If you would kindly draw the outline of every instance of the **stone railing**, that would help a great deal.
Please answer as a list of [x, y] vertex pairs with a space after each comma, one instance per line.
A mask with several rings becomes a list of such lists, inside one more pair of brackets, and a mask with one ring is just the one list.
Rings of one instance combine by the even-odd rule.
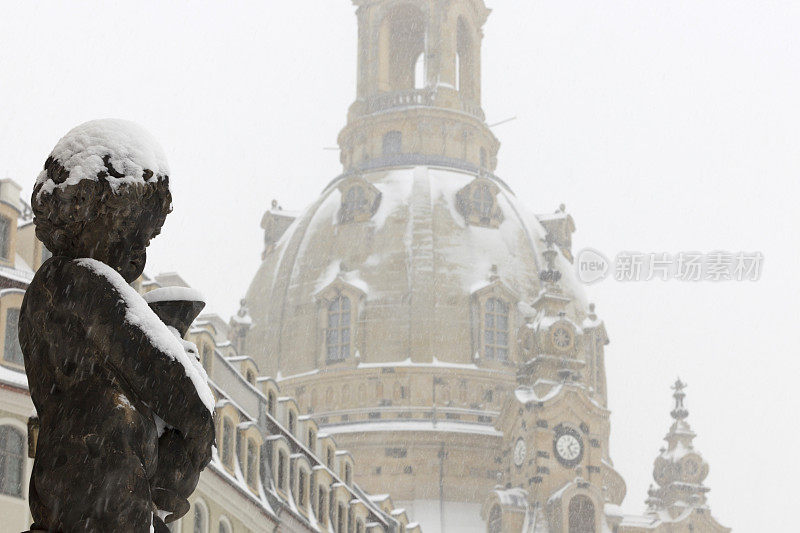
[[417, 89], [413, 90], [401, 91], [380, 94], [370, 97], [367, 101], [367, 113], [373, 113], [394, 108], [413, 106], [431, 106], [435, 105], [436, 94], [434, 90], [430, 89]]
[[[416, 106], [430, 106], [432, 107], [437, 105], [437, 96], [435, 88], [426, 88], [383, 93], [369, 97], [366, 101], [366, 113], [370, 114], [386, 110], [400, 108]], [[479, 104], [470, 102], [461, 102], [461, 111], [479, 119], [484, 121], [484, 114]]]
[[479, 119], [482, 121], [485, 120], [485, 116], [481, 107], [480, 104], [472, 102], [462, 100], [461, 105], [462, 111]]

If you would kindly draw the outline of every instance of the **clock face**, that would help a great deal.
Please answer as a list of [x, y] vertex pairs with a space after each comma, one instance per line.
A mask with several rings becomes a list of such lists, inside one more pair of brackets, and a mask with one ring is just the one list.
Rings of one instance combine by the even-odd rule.
[[573, 336], [571, 331], [567, 327], [559, 326], [552, 332], [552, 341], [556, 348], [562, 351], [568, 350], [572, 347], [573, 341]]
[[521, 438], [519, 438], [516, 443], [513, 456], [514, 462], [517, 467], [522, 465], [526, 456], [526, 446], [524, 440]]
[[583, 452], [583, 445], [578, 433], [570, 429], [566, 429], [556, 434], [554, 442], [554, 450], [559, 461], [564, 465], [569, 467], [574, 466], [579, 463], [582, 458]]

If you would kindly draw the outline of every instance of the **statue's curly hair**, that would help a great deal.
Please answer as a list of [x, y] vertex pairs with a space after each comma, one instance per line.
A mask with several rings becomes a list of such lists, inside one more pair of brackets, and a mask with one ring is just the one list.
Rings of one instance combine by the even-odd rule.
[[49, 156], [44, 165], [46, 177], [35, 185], [31, 199], [36, 235], [53, 255], [72, 255], [77, 247], [77, 240], [86, 227], [96, 223], [108, 224], [112, 219], [116, 226], [107, 228], [110, 236], [122, 228], [131, 224], [131, 218], [149, 210], [155, 230], [153, 236], [158, 234], [167, 216], [171, 211], [172, 200], [168, 175], [156, 175], [154, 180], [152, 170], [144, 170], [144, 182], [122, 183], [114, 190], [106, 177], [123, 178], [111, 164], [109, 155], [104, 158], [106, 170], [99, 172], [96, 180], [85, 179], [63, 188], [57, 187], [50, 192], [40, 192], [44, 184], [51, 180], [57, 185], [65, 182], [70, 174], [57, 159]]

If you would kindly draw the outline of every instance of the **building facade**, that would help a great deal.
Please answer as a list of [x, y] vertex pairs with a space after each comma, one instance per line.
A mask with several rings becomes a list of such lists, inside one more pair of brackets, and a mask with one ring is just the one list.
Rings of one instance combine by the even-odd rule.
[[[340, 442], [356, 457], [356, 476], [368, 491], [391, 485], [395, 500], [429, 531], [551, 531], [556, 532], [637, 531], [633, 518], [622, 518], [618, 510], [627, 489], [609, 454], [610, 416], [607, 403], [605, 365], [606, 329], [574, 274], [571, 240], [576, 225], [563, 206], [547, 214], [534, 214], [495, 173], [499, 143], [485, 122], [481, 102], [481, 31], [489, 12], [482, 0], [354, 0], [358, 24], [357, 90], [338, 140], [343, 170], [303, 212], [284, 211], [274, 202], [263, 218], [264, 239], [263, 260], [244, 299], [241, 313], [251, 318], [241, 337], [242, 349], [295, 398], [301, 411]], [[726, 529], [699, 520], [678, 523], [662, 513], [657, 521], [651, 514], [640, 522], [657, 531], [722, 531]], [[694, 498], [698, 515], [709, 516], [704, 502]]]
[[[202, 474], [188, 514], [169, 526], [172, 532], [193, 533], [297, 532], [354, 533], [420, 533], [420, 525], [410, 522], [406, 511], [395, 507], [389, 494], [370, 495], [354, 481], [355, 462], [352, 455], [339, 447], [336, 440], [300, 411], [295, 400], [284, 394], [276, 380], [264, 376], [252, 358], [239, 354], [235, 340], [250, 318], [240, 314], [227, 321], [214, 314], [203, 314], [195, 322], [185, 337], [196, 345], [216, 399], [217, 443], [211, 463]], [[0, 183], [0, 327], [5, 334], [0, 338], [0, 510], [3, 531], [26, 531], [31, 523], [27, 495], [36, 442], [29, 442], [28, 420], [34, 414], [17, 333], [17, 321], [25, 289], [49, 253], [36, 238], [30, 210], [19, 197], [20, 187], [9, 179]], [[133, 284], [141, 294], [160, 287], [188, 286], [176, 273], [168, 273], [149, 278], [145, 275]]]

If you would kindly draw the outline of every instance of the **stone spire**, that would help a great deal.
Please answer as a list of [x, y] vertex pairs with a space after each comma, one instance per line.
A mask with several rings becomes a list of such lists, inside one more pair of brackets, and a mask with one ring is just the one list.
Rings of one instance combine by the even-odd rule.
[[658, 486], [651, 486], [647, 498], [648, 513], [657, 514], [668, 513], [669, 517], [675, 519], [688, 509], [706, 508], [706, 493], [710, 490], [702, 484], [708, 474], [709, 465], [693, 447], [693, 440], [696, 435], [686, 420], [689, 413], [684, 404], [686, 384], [678, 378], [672, 387], [675, 405], [670, 413], [673, 422], [665, 438], [667, 446], [662, 448], [654, 463], [654, 480]]

